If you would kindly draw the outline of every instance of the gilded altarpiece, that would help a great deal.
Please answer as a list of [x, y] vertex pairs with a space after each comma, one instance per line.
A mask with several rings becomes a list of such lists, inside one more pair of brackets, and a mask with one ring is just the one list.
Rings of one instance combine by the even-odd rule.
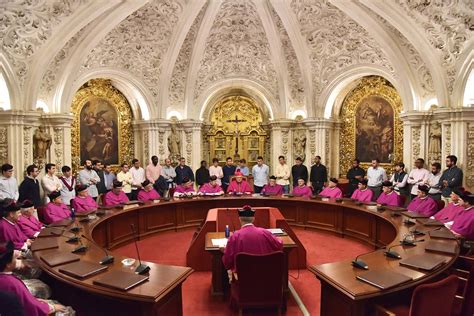
[[124, 95], [112, 85], [111, 81], [106, 79], [92, 79], [82, 86], [77, 92], [74, 97], [71, 108], [73, 115], [73, 120], [71, 133], [72, 149], [72, 162], [74, 170], [77, 170], [85, 159], [98, 160], [111, 165], [116, 168], [123, 162], [130, 162], [134, 155], [134, 137], [132, 123], [132, 114], [130, 106]]
[[370, 166], [371, 160], [377, 158], [381, 161], [381, 166], [385, 168], [387, 172], [391, 173], [392, 165], [403, 160], [403, 126], [399, 116], [402, 110], [402, 104], [400, 96], [394, 87], [386, 79], [376, 76], [372, 76], [363, 78], [356, 88], [351, 91], [345, 99], [341, 110], [340, 157], [340, 169], [343, 176], [350, 167], [354, 158], [360, 159], [362, 167], [366, 169]]
[[207, 138], [209, 141], [209, 153], [210, 157], [203, 157], [210, 160], [218, 157], [220, 164], [224, 164], [227, 157], [231, 157], [234, 159], [246, 159], [249, 166], [255, 165], [258, 156], [264, 155], [265, 145], [265, 140], [267, 136], [267, 132], [263, 129], [261, 125], [263, 121], [262, 114], [257, 104], [252, 99], [242, 96], [230, 96], [219, 101], [214, 107], [210, 118], [211, 122], [211, 126], [207, 134]]

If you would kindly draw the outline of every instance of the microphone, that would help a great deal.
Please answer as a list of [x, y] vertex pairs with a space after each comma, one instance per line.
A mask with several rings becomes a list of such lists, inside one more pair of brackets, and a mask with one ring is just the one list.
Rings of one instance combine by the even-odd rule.
[[404, 246], [401, 244], [397, 244], [388, 248], [387, 251], [384, 252], [384, 255], [390, 258], [399, 259], [401, 259], [401, 256], [398, 252], [390, 250], [395, 247]]
[[150, 271], [150, 267], [146, 265], [142, 264], [140, 256], [137, 242], [138, 236], [135, 230], [135, 228], [134, 224], [130, 224], [132, 232], [133, 233], [135, 238], [134, 241], [136, 249], [139, 262], [139, 266], [135, 269], [135, 273], [138, 274], [144, 274]]
[[369, 269], [369, 267], [367, 263], [359, 258], [362, 256], [379, 251], [384, 249], [386, 248], [384, 245], [384, 247], [365, 253], [359, 254], [352, 262], [352, 266], [354, 266], [356, 268], [367, 270]]
[[421, 230], [417, 230], [416, 228], [410, 231], [413, 235], [418, 236], [422, 236], [429, 232], [438, 230], [442, 228], [444, 226], [442, 226], [429, 230], [424, 230], [426, 231]]
[[417, 243], [425, 241], [424, 239], [418, 240], [409, 240], [406, 238], [404, 238], [404, 239], [400, 241], [400, 245], [405, 246], [416, 246], [416, 242]]
[[108, 254], [107, 250], [99, 245], [91, 239], [87, 238], [85, 235], [81, 234], [81, 236], [103, 251], [104, 251], [105, 255], [106, 256], [99, 261], [100, 265], [104, 265], [115, 262], [114, 261], [114, 257]]
[[81, 239], [79, 238], [78, 240], [80, 244], [80, 245], [71, 251], [73, 253], [82, 253], [86, 251], [87, 249], [87, 247], [83, 244]]

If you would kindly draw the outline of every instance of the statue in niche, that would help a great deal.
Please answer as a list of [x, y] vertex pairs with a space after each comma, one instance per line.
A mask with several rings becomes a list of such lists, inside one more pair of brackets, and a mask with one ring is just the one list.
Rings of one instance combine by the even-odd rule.
[[34, 159], [40, 160], [41, 161], [45, 159], [46, 159], [46, 154], [49, 149], [50, 149], [52, 141], [51, 135], [47, 134], [44, 126], [40, 126], [35, 132], [33, 136], [33, 151]]
[[294, 148], [294, 158], [300, 157], [303, 161], [305, 161], [305, 157], [306, 139], [306, 135], [305, 131], [301, 130], [295, 132], [294, 140], [293, 144]]
[[441, 157], [441, 124], [439, 122], [435, 122], [430, 125], [429, 143], [429, 148], [428, 152], [430, 160], [433, 161], [440, 161]]
[[168, 143], [169, 157], [172, 161], [173, 162], [177, 162], [181, 155], [180, 154], [180, 138], [179, 134], [176, 129], [176, 123], [172, 123], [171, 126], [171, 132], [167, 139]]

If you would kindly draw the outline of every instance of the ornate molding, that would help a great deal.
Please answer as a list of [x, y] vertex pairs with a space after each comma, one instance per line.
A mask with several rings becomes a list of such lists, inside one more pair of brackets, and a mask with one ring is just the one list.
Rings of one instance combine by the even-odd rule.
[[64, 129], [61, 127], [54, 127], [53, 130], [54, 131], [53, 138], [54, 146], [55, 160], [56, 158], [55, 164], [57, 165], [57, 169], [60, 170], [63, 164], [63, 137]]
[[466, 162], [467, 160], [466, 169], [466, 184], [468, 188], [474, 188], [474, 124], [472, 123], [468, 123], [467, 126], [467, 157]]
[[8, 162], [8, 132], [7, 127], [0, 127], [0, 163], [3, 164]]
[[412, 161], [416, 161], [416, 159], [420, 158], [420, 154], [421, 146], [420, 142], [421, 138], [421, 126], [412, 126], [411, 129], [411, 136], [412, 156]]
[[282, 148], [281, 146], [282, 154], [283, 156], [287, 157], [288, 151], [289, 134], [289, 130], [288, 129], [284, 129], [281, 131], [282, 143]]

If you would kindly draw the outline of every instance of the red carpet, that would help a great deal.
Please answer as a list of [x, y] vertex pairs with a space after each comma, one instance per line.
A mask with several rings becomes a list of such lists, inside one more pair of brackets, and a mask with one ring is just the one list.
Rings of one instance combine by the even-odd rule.
[[[340, 238], [333, 235], [311, 230], [295, 229], [295, 232], [306, 248], [308, 265], [312, 265], [352, 258], [359, 254], [371, 250], [367, 247], [349, 239]], [[195, 229], [190, 229], [177, 232], [172, 231], [163, 233], [139, 242], [142, 260], [159, 263], [184, 266], [186, 261], [186, 252]], [[195, 272], [183, 283], [183, 303], [184, 315], [231, 315], [230, 310], [226, 301], [210, 296], [211, 272]], [[299, 296], [311, 315], [319, 315], [320, 301], [320, 284], [313, 274], [306, 270], [300, 270], [298, 275], [298, 270], [291, 270], [289, 279]], [[136, 257], [136, 252], [133, 243], [114, 251], [122, 256]], [[286, 315], [303, 315], [292, 296], [288, 303], [288, 309]], [[248, 315], [262, 315], [262, 313], [244, 313]]]

